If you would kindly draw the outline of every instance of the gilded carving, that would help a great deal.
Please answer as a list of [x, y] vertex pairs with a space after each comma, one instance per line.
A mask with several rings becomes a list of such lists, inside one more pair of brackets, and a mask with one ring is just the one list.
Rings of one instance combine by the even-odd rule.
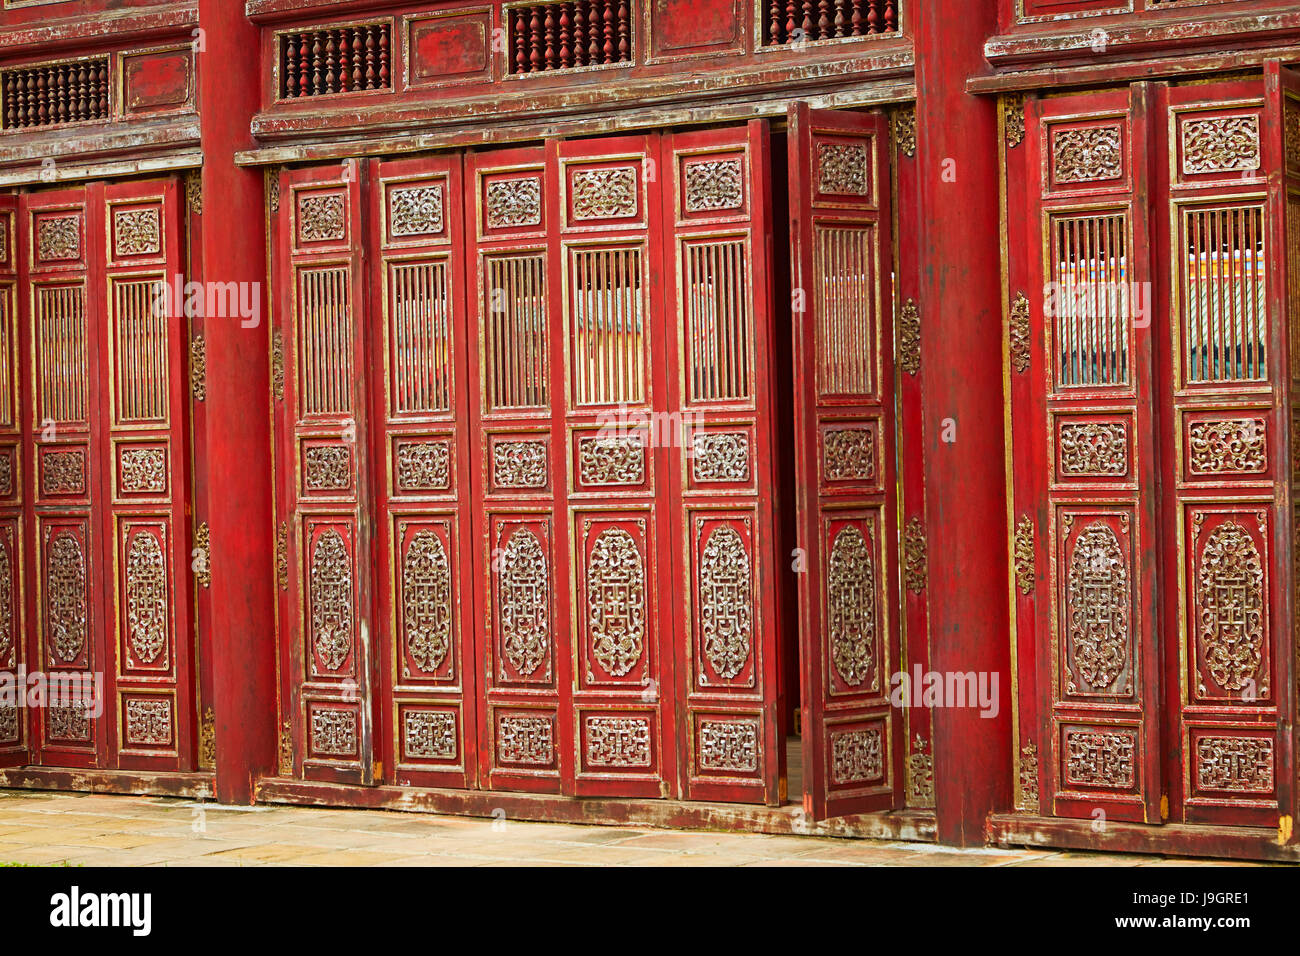
[[541, 225], [541, 187], [539, 178], [516, 178], [495, 181], [488, 184], [486, 191], [486, 218], [488, 229], [513, 228]]
[[1030, 363], [1030, 335], [1029, 331], [1030, 305], [1025, 295], [1021, 292], [1012, 304], [1008, 317], [1009, 348], [1012, 365], [1016, 372], [1023, 373], [1028, 370]]
[[214, 769], [216, 758], [215, 731], [215, 714], [211, 708], [206, 708], [199, 729], [199, 765], [201, 769]]
[[893, 131], [895, 143], [898, 150], [908, 157], [913, 157], [916, 149], [916, 120], [915, 109], [912, 105], [898, 109], [893, 116]]
[[609, 528], [599, 534], [587, 560], [587, 594], [590, 635], [592, 654], [610, 676], [621, 677], [630, 672], [642, 658], [646, 631], [645, 563], [633, 537], [621, 528]]
[[909, 298], [902, 307], [899, 314], [899, 340], [898, 351], [900, 364], [904, 371], [911, 375], [916, 375], [919, 371], [921, 363], [921, 326], [919, 310], [914, 300]]
[[73, 663], [83, 654], [87, 636], [87, 567], [81, 541], [70, 530], [55, 531], [48, 541], [46, 580], [47, 625], [49, 633], [49, 645], [55, 659], [64, 663]]
[[870, 185], [868, 168], [870, 159], [867, 146], [859, 144], [837, 144], [821, 143], [817, 146], [819, 191], [824, 194], [863, 196], [869, 195]]
[[442, 233], [444, 226], [444, 208], [442, 187], [438, 185], [393, 188], [390, 193], [391, 212], [390, 217], [390, 233], [396, 237]]
[[845, 428], [828, 428], [823, 435], [823, 466], [824, 476], [827, 481], [839, 481], [850, 480], [869, 481], [875, 478], [874, 431], [871, 427], [849, 427]]
[[311, 711], [312, 752], [319, 754], [337, 756], [351, 756], [357, 753], [357, 716], [354, 712], [330, 708], [320, 708]]
[[1182, 171], [1184, 175], [1250, 171], [1258, 169], [1261, 164], [1258, 114], [1229, 116], [1216, 116], [1199, 119], [1186, 119], [1182, 125]]
[[1039, 809], [1039, 788], [1038, 783], [1039, 767], [1037, 746], [1032, 743], [1027, 743], [1021, 748], [1016, 809], [1021, 812], [1036, 813]]
[[18, 708], [13, 705], [0, 706], [0, 743], [17, 743], [19, 739], [19, 731]]
[[51, 217], [38, 220], [37, 229], [37, 259], [43, 262], [73, 260], [80, 260], [81, 253], [80, 216], [72, 216]]
[[1216, 737], [1204, 736], [1196, 741], [1196, 769], [1198, 789], [1228, 791], [1238, 793], [1271, 794], [1274, 789], [1274, 744], [1268, 737]]
[[632, 167], [575, 170], [572, 179], [572, 206], [573, 218], [577, 221], [612, 218], [626, 218], [636, 216], [638, 209], [637, 186], [637, 170]]
[[1114, 180], [1122, 177], [1121, 127], [1116, 125], [1054, 130], [1052, 138], [1053, 176], [1056, 183], [1073, 183]]
[[419, 669], [427, 674], [435, 674], [447, 657], [451, 644], [452, 612], [451, 602], [452, 594], [449, 560], [441, 540], [433, 531], [425, 529], [413, 534], [402, 560], [403, 635], [408, 654]]
[[700, 769], [707, 771], [726, 771], [750, 774], [757, 772], [759, 749], [757, 724], [752, 721], [705, 720], [700, 721], [698, 736], [699, 744], [698, 760]]
[[906, 589], [910, 592], [919, 594], [925, 590], [928, 575], [927, 564], [927, 545], [925, 529], [919, 516], [913, 516], [907, 523], [904, 534], [904, 580]]
[[499, 720], [496, 748], [498, 761], [502, 763], [526, 765], [551, 766], [555, 758], [552, 720], [547, 717], [504, 715]]
[[0, 668], [13, 668], [15, 646], [13, 635], [14, 610], [13, 605], [14, 588], [13, 569], [10, 552], [10, 540], [7, 536], [0, 540]]
[[732, 679], [741, 672], [750, 658], [753, 622], [753, 599], [750, 561], [742, 537], [732, 528], [721, 524], [711, 532], [701, 555], [699, 575], [699, 614], [704, 653], [715, 672], [724, 679]]
[[[1068, 690], [1076, 693], [1074, 678], [1078, 676], [1091, 691], [1112, 690], [1117, 679], [1128, 667], [1131, 656], [1131, 602], [1130, 571], [1119, 541], [1110, 526], [1098, 521], [1083, 529], [1074, 540], [1068, 569], [1066, 603], [1069, 669]], [[1117, 690], [1127, 693], [1127, 686]]]
[[926, 751], [928, 742], [918, 734], [914, 739], [912, 752], [909, 754], [907, 784], [909, 806], [920, 808], [934, 808], [934, 776], [932, 755]]
[[1096, 730], [1069, 730], [1066, 734], [1066, 769], [1065, 778], [1067, 786], [1080, 786], [1119, 789], [1131, 789], [1135, 782], [1136, 734], [1131, 731], [1112, 732]]
[[84, 494], [86, 490], [85, 481], [85, 465], [86, 457], [84, 449], [74, 449], [66, 451], [49, 451], [41, 457], [42, 494], [47, 495], [70, 494]]
[[1028, 516], [1022, 516], [1016, 526], [1013, 539], [1013, 558], [1016, 581], [1021, 593], [1028, 595], [1033, 592], [1035, 579], [1033, 541], [1034, 543], [1034, 524]]
[[14, 461], [12, 453], [8, 451], [0, 451], [0, 497], [7, 497], [13, 493], [13, 465]]
[[750, 480], [750, 448], [748, 435], [743, 432], [706, 432], [696, 431], [692, 437], [691, 460], [692, 474], [696, 482], [741, 482]]
[[839, 785], [877, 781], [884, 777], [882, 732], [878, 727], [862, 729], [831, 734], [831, 778], [833, 783]]
[[450, 451], [447, 442], [401, 442], [397, 449], [397, 484], [400, 491], [445, 490], [450, 486]]
[[126, 564], [126, 596], [129, 643], [136, 659], [142, 664], [152, 664], [167, 647], [168, 624], [167, 619], [167, 576], [162, 548], [155, 534], [138, 530], [130, 538]]
[[[1225, 690], [1236, 691], [1251, 688], [1260, 672], [1265, 635], [1264, 569], [1261, 557], [1253, 539], [1243, 526], [1234, 521], [1225, 521], [1209, 533], [1200, 558], [1197, 577], [1196, 603], [1201, 662], [1215, 682]], [[1267, 693], [1267, 675], [1263, 675], [1259, 692]]]
[[548, 657], [550, 642], [548, 610], [549, 606], [549, 577], [545, 553], [537, 538], [530, 530], [520, 528], [512, 533], [500, 556], [499, 579], [499, 619], [504, 656], [516, 673], [525, 677], [534, 674]]
[[278, 754], [278, 771], [281, 777], [290, 777], [293, 773], [294, 760], [292, 722], [285, 720], [280, 728]]
[[203, 209], [202, 196], [202, 179], [201, 170], [193, 169], [185, 173], [184, 185], [187, 207], [193, 214], [201, 214]]
[[125, 493], [162, 493], [166, 487], [166, 453], [164, 448], [128, 448], [121, 451], [121, 490]]
[[342, 240], [345, 234], [344, 200], [342, 194], [326, 194], [301, 196], [298, 205], [299, 227], [299, 237], [301, 242], [318, 242]]
[[1260, 473], [1266, 471], [1266, 424], [1260, 419], [1239, 420], [1204, 420], [1192, 422], [1188, 427], [1190, 471], [1195, 474]]
[[202, 587], [208, 588], [211, 584], [210, 552], [209, 531], [206, 522], [200, 522], [194, 530], [194, 550], [198, 552], [193, 568], [198, 582]]
[[264, 171], [264, 186], [267, 207], [270, 213], [278, 213], [280, 206], [280, 179], [281, 169], [277, 166], [269, 166]]
[[503, 441], [493, 444], [493, 484], [499, 488], [544, 488], [547, 483], [547, 449], [545, 441]]
[[1300, 106], [1288, 96], [1285, 101], [1284, 114], [1284, 145], [1286, 157], [1286, 165], [1289, 170], [1300, 170]]
[[1023, 141], [1025, 133], [1024, 106], [1024, 94], [1010, 94], [1001, 97], [1000, 102], [1003, 117], [1005, 138], [1008, 148], [1015, 148]]
[[327, 671], [338, 671], [351, 656], [353, 644], [353, 578], [348, 552], [342, 536], [333, 529], [321, 533], [314, 544], [309, 571], [309, 582], [313, 645], [316, 661]]
[[832, 663], [841, 680], [848, 686], [858, 687], [874, 675], [877, 665], [877, 604], [874, 566], [868, 541], [856, 525], [843, 526], [836, 535], [829, 554], [827, 574], [827, 607], [829, 618], [829, 641]]
[[347, 445], [331, 445], [327, 446], [311, 446], [304, 449], [304, 480], [306, 488], [311, 491], [345, 490], [351, 486], [351, 453]]
[[271, 337], [271, 380], [273, 397], [277, 401], [284, 401], [285, 378], [284, 341], [282, 332], [278, 329], [273, 329]]
[[686, 163], [685, 168], [685, 211], [690, 212], [702, 212], [742, 208], [744, 202], [742, 165], [740, 158]]
[[582, 437], [578, 442], [578, 464], [581, 481], [584, 485], [641, 485], [645, 480], [645, 445], [637, 438]]
[[1060, 426], [1060, 468], [1063, 476], [1124, 476], [1129, 472], [1127, 430], [1124, 422], [1067, 422]]
[[286, 522], [280, 522], [277, 532], [276, 557], [277, 569], [277, 582], [280, 590], [287, 591], [289, 582], [288, 533]]
[[586, 762], [589, 767], [636, 768], [648, 768], [652, 766], [651, 738], [649, 722], [646, 718], [593, 715], [586, 717]]
[[434, 711], [409, 709], [404, 712], [404, 752], [407, 758], [451, 760], [457, 756], [456, 715], [450, 711]]
[[70, 704], [52, 704], [47, 709], [47, 733], [51, 740], [74, 742], [86, 742], [91, 739], [89, 714], [87, 705], [83, 703], [72, 703]]
[[206, 397], [206, 344], [203, 335], [197, 335], [192, 339], [190, 352], [191, 364], [191, 388], [195, 401], [203, 402]]
[[134, 698], [126, 700], [126, 741], [128, 745], [133, 744], [152, 746], [166, 746], [171, 744], [173, 739], [171, 710], [170, 701], [163, 699], [149, 699]]
[[114, 211], [114, 246], [117, 256], [157, 255], [161, 250], [161, 224], [159, 208], [152, 208]]

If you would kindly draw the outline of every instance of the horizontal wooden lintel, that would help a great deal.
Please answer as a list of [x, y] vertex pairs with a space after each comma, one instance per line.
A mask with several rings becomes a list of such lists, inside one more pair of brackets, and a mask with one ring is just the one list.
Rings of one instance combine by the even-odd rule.
[[0, 768], [0, 788], [61, 791], [199, 798], [212, 799], [215, 793], [215, 778], [212, 772], [169, 773], [136, 771], [111, 771], [87, 769], [68, 769], [37, 767], [19, 767], [15, 768]]

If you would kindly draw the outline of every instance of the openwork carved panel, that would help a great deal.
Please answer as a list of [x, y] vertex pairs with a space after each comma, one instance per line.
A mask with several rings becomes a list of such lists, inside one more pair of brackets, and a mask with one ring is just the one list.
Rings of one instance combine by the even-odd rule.
[[1021, 812], [1037, 812], [1039, 808], [1039, 788], [1038, 784], [1039, 764], [1037, 747], [1032, 742], [1021, 747], [1020, 764], [1016, 809]]
[[125, 736], [127, 745], [166, 746], [173, 742], [172, 711], [170, 701], [165, 699], [151, 699], [134, 698], [126, 700], [126, 731]]
[[1137, 744], [1135, 731], [1123, 730], [1113, 732], [1075, 729], [1066, 731], [1065, 782], [1069, 786], [1116, 789], [1132, 789], [1135, 783]]
[[357, 723], [357, 715], [353, 711], [328, 708], [318, 708], [311, 711], [311, 748], [313, 753], [329, 756], [353, 756], [358, 752]]
[[831, 734], [831, 780], [833, 784], [840, 785], [878, 781], [883, 779], [884, 773], [883, 759], [884, 751], [881, 728], [876, 727]]
[[1200, 119], [1186, 119], [1182, 125], [1182, 171], [1184, 175], [1198, 175], [1214, 173], [1251, 171], [1260, 168], [1259, 115], [1253, 115], [1217, 116]]
[[1123, 169], [1122, 134], [1119, 124], [1069, 129], [1053, 130], [1052, 137], [1053, 180], [1058, 183], [1078, 183], [1121, 179]]
[[719, 771], [751, 774], [757, 772], [759, 755], [758, 726], [755, 721], [730, 721], [705, 718], [700, 721], [698, 735], [698, 765], [702, 771]]
[[1300, 108], [1295, 101], [1289, 97], [1285, 98], [1284, 116], [1284, 145], [1287, 169], [1292, 170], [1300, 170]]
[[646, 613], [645, 564], [635, 539], [621, 528], [608, 528], [598, 535], [587, 560], [587, 611], [592, 655], [607, 674], [617, 677], [625, 676], [641, 661], [644, 651], [647, 622]]
[[163, 493], [166, 489], [166, 451], [162, 448], [128, 448], [121, 451], [120, 490], [125, 493]]
[[11, 556], [11, 538], [6, 534], [0, 541], [0, 668], [10, 668], [14, 666], [15, 658], [14, 619], [14, 563]]
[[1188, 428], [1190, 473], [1210, 475], [1263, 473], [1267, 467], [1265, 422], [1260, 419], [1240, 419], [1236, 420], [1204, 420], [1192, 422]]
[[645, 446], [638, 438], [626, 438], [580, 437], [578, 441], [578, 466], [582, 485], [641, 485], [645, 479]]
[[[1265, 637], [1264, 569], [1260, 554], [1250, 533], [1237, 521], [1225, 521], [1209, 533], [1200, 557], [1196, 585], [1196, 623], [1203, 681], [1206, 672], [1220, 688], [1230, 691], [1252, 689], [1267, 692], [1267, 674], [1260, 674]], [[1261, 686], [1255, 689], [1257, 679]]]
[[407, 709], [403, 716], [403, 752], [407, 758], [424, 759], [451, 760], [457, 756], [456, 716], [453, 712]]
[[308, 491], [331, 491], [348, 489], [351, 484], [351, 454], [347, 445], [331, 445], [327, 446], [309, 446], [304, 449], [304, 485]]
[[541, 225], [541, 187], [539, 178], [517, 178], [490, 182], [486, 190], [486, 222], [489, 229], [514, 228]]
[[549, 620], [549, 578], [546, 555], [535, 534], [529, 530], [520, 528], [511, 534], [501, 554], [498, 576], [498, 611], [502, 648], [505, 659], [517, 674], [526, 677], [534, 674], [549, 657], [550, 643]]
[[697, 432], [693, 433], [691, 458], [692, 476], [696, 482], [741, 482], [750, 480], [750, 442], [746, 432]]
[[398, 444], [396, 457], [397, 469], [396, 478], [398, 489], [405, 492], [446, 490], [450, 485], [450, 450], [448, 442], [403, 442]]
[[409, 657], [421, 671], [427, 674], [435, 674], [447, 658], [451, 645], [452, 621], [452, 591], [449, 561], [443, 543], [435, 532], [425, 529], [416, 532], [412, 537], [402, 558], [402, 635]]
[[867, 689], [875, 689], [878, 663], [877, 634], [877, 605], [874, 564], [869, 543], [857, 526], [849, 524], [839, 530], [832, 545], [827, 567], [827, 611], [829, 619], [829, 645], [832, 664], [840, 679], [850, 687], [861, 687], [867, 682]]
[[841, 144], [819, 143], [817, 147], [817, 161], [820, 192], [824, 194], [867, 196], [870, 190], [869, 168], [870, 158], [867, 146], [858, 144]]
[[908, 520], [904, 534], [904, 565], [903, 570], [905, 587], [909, 592], [918, 594], [924, 591], [928, 578], [927, 543], [924, 525], [919, 516], [913, 516]]
[[1012, 304], [1009, 313], [1009, 346], [1012, 365], [1017, 373], [1023, 373], [1028, 370], [1030, 363], [1030, 344], [1029, 331], [1030, 305], [1026, 296], [1021, 292]]
[[742, 164], [740, 159], [727, 159], [687, 163], [684, 168], [685, 177], [685, 211], [690, 212], [703, 212], [742, 208], [744, 201]]
[[46, 619], [49, 649], [55, 662], [72, 663], [79, 659], [86, 647], [88, 619], [87, 604], [87, 574], [86, 559], [81, 540], [70, 531], [56, 531], [48, 540], [48, 548], [45, 595], [46, 599]]
[[83, 703], [54, 704], [47, 708], [47, 735], [50, 740], [78, 743], [91, 741], [90, 723], [91, 724], [87, 706]]
[[328, 672], [337, 672], [351, 657], [353, 645], [353, 575], [347, 548], [343, 538], [337, 531], [330, 529], [321, 533], [314, 543], [309, 570], [309, 589], [311, 608], [312, 644], [317, 665]]
[[1092, 477], [1122, 477], [1129, 473], [1127, 428], [1123, 422], [1067, 422], [1060, 425], [1059, 440], [1059, 455], [1060, 469], [1063, 476]]
[[117, 256], [157, 255], [161, 250], [161, 229], [160, 212], [157, 207], [131, 210], [115, 210], [113, 215], [114, 245]]
[[493, 444], [493, 484], [499, 488], [544, 488], [547, 484], [547, 450], [546, 441], [503, 441]]
[[920, 808], [934, 808], [934, 775], [932, 754], [926, 752], [927, 741], [917, 734], [913, 743], [913, 752], [909, 754], [907, 766], [907, 780], [908, 806]]
[[66, 451], [49, 451], [41, 456], [41, 490], [44, 495], [73, 494], [86, 494], [86, 454], [84, 449], [73, 449]]
[[0, 706], [0, 743], [16, 743], [20, 740], [18, 707], [12, 705]]
[[154, 534], [146, 531], [137, 531], [130, 538], [126, 561], [126, 593], [128, 637], [133, 655], [142, 664], [153, 664], [168, 646], [168, 606], [167, 575], [162, 547]]
[[552, 766], [555, 761], [555, 754], [553, 734], [553, 721], [548, 717], [540, 717], [513, 715], [504, 715], [499, 718], [496, 745], [497, 759], [500, 763], [541, 766]]
[[750, 560], [742, 537], [730, 526], [718, 526], [710, 534], [700, 558], [699, 583], [699, 614], [704, 654], [715, 673], [725, 679], [731, 679], [740, 674], [750, 659], [753, 627], [753, 593]]
[[[1074, 540], [1068, 566], [1066, 597], [1067, 636], [1067, 688], [1071, 693], [1080, 692], [1075, 680], [1082, 681], [1085, 691], [1129, 693], [1131, 687], [1131, 661], [1132, 649], [1131, 616], [1132, 600], [1128, 560], [1114, 532], [1107, 524], [1097, 521], [1082, 530]], [[1115, 687], [1121, 673], [1128, 675], [1124, 687]]]
[[1274, 745], [1272, 739], [1264, 737], [1204, 736], [1196, 740], [1196, 778], [1198, 789], [1224, 791], [1246, 794], [1271, 794], [1274, 790]]
[[439, 184], [393, 188], [390, 193], [390, 232], [395, 237], [426, 235], [442, 233], [444, 226], [444, 205], [442, 188]]
[[37, 259], [42, 262], [80, 260], [81, 256], [80, 216], [51, 217], [38, 220], [37, 229]]
[[635, 217], [638, 210], [637, 187], [637, 169], [630, 167], [575, 170], [572, 179], [572, 212], [574, 220], [581, 221], [596, 219]]
[[904, 371], [911, 375], [919, 374], [921, 362], [921, 323], [918, 306], [910, 297], [904, 304], [899, 313], [898, 342], [898, 361]]
[[345, 235], [345, 216], [344, 197], [340, 194], [300, 196], [298, 207], [298, 227], [300, 242], [321, 242], [342, 240]]
[[642, 717], [620, 717], [597, 715], [587, 715], [586, 720], [586, 764], [593, 768], [650, 768], [652, 764], [651, 731], [649, 721]]
[[0, 452], [0, 497], [7, 497], [13, 493], [13, 473], [14, 459], [12, 454], [8, 453]]
[[1029, 594], [1033, 592], [1035, 580], [1034, 539], [1035, 530], [1032, 520], [1027, 516], [1021, 516], [1014, 530], [1012, 555], [1017, 585], [1022, 594]]
[[828, 428], [823, 435], [823, 472], [826, 481], [869, 481], [875, 479], [875, 453], [874, 430], [869, 427], [850, 427], [846, 428]]

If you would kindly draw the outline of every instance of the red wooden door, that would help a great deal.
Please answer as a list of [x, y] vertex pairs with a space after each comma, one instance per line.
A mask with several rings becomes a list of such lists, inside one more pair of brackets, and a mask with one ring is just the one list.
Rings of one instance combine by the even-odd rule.
[[17, 196], [0, 196], [0, 680], [14, 680], [14, 700], [0, 703], [0, 766], [19, 766], [29, 762], [27, 714], [17, 698], [26, 666], [27, 609], [23, 597], [27, 560], [23, 530], [22, 423], [19, 395], [20, 380], [19, 343], [20, 338], [18, 265], [20, 258], [18, 242], [19, 205]]
[[795, 454], [798, 503], [799, 579], [805, 809], [817, 818], [900, 806], [903, 757], [901, 716], [890, 706], [891, 677], [900, 664], [894, 419], [893, 302], [888, 120], [879, 114], [812, 110], [802, 103], [790, 106], [789, 138], [795, 383]]

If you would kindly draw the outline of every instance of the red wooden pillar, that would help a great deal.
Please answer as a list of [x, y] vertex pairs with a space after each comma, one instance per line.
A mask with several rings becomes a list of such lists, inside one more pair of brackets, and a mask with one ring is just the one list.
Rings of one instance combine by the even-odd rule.
[[920, 246], [924, 253], [918, 299], [922, 328], [924, 412], [932, 666], [942, 674], [984, 672], [997, 675], [999, 708], [996, 717], [982, 717], [978, 708], [939, 707], [933, 712], [935, 800], [939, 841], [956, 845], [982, 844], [986, 815], [1011, 806], [1011, 692], [1007, 557], [1008, 553], [1000, 264], [999, 185], [996, 100], [966, 94], [965, 79], [988, 70], [981, 51], [984, 39], [996, 32], [995, 0], [929, 0], [909, 7], [915, 32]]
[[225, 0], [199, 0], [202, 50], [197, 55], [204, 163], [202, 179], [205, 213], [198, 254], [201, 281], [258, 283], [262, 315], [255, 327], [244, 327], [239, 317], [205, 319], [206, 367], [205, 430], [207, 445], [206, 519], [209, 525], [211, 581], [206, 625], [212, 634], [217, 798], [222, 803], [252, 803], [254, 780], [275, 767], [277, 718], [274, 660], [274, 551], [269, 400], [269, 309], [267, 305], [263, 176], [259, 169], [235, 166], [234, 151], [252, 146], [249, 125], [258, 104], [260, 72], [231, 65], [248, 63], [249, 52], [258, 49], [258, 30], [244, 18], [243, 5]]

